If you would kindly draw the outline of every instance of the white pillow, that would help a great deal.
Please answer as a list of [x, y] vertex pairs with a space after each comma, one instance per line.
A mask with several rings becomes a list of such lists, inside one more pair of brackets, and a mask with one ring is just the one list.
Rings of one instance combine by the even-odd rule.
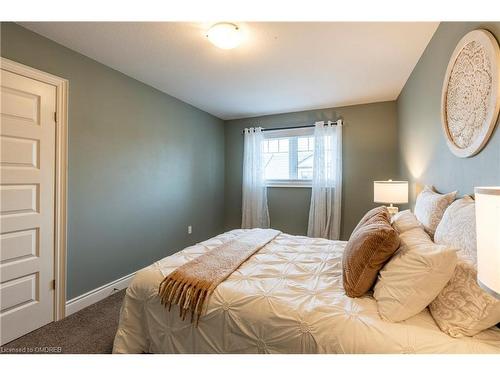
[[446, 209], [454, 200], [456, 195], [456, 191], [445, 194], [440, 194], [434, 191], [433, 187], [426, 185], [417, 197], [414, 212], [418, 220], [424, 227], [426, 232], [432, 237]]
[[427, 307], [437, 296], [450, 279], [454, 271], [457, 260], [456, 250], [446, 246], [434, 244], [422, 228], [413, 228], [400, 235], [401, 244], [399, 250], [383, 268], [380, 272], [374, 288], [374, 294], [381, 317], [392, 322], [397, 322], [405, 320], [417, 314]]
[[421, 228], [422, 226], [413, 213], [409, 210], [405, 210], [397, 213], [392, 217], [391, 222], [394, 229], [400, 234], [401, 234], [411, 229], [417, 228]]
[[441, 330], [453, 337], [472, 336], [500, 322], [500, 301], [483, 290], [477, 283], [477, 270], [473, 264], [464, 260], [460, 260], [450, 281], [430, 305], [429, 308], [431, 314]]
[[466, 259], [475, 264], [477, 264], [476, 226], [475, 221], [475, 201], [470, 196], [466, 196], [453, 202], [446, 210], [439, 224], [436, 229], [434, 236], [434, 243], [446, 245], [459, 249], [458, 257]]

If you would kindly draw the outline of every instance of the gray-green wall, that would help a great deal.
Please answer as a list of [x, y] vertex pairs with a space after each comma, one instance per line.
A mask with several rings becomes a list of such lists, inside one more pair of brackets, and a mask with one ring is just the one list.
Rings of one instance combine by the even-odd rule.
[[[199, 240], [215, 235], [223, 230], [224, 180], [224, 126], [221, 120], [86, 57], [12, 23], [1, 23], [1, 56], [8, 58], [69, 80], [69, 149], [67, 297], [69, 299], [130, 273]], [[193, 235], [187, 235], [187, 224], [193, 224]]]
[[[367, 210], [375, 206], [373, 202], [373, 180], [398, 178], [397, 118], [395, 101], [325, 109], [282, 114], [228, 121], [225, 124], [225, 229], [238, 228], [241, 224], [241, 192], [243, 145], [242, 128], [254, 126], [269, 128], [288, 126], [300, 126], [313, 123], [320, 120], [332, 120], [343, 119], [343, 186], [341, 238], [347, 239], [357, 223]], [[272, 227], [293, 234], [306, 234], [311, 192], [311, 188], [268, 188], [268, 203]]]
[[473, 193], [474, 185], [500, 185], [500, 132], [497, 127], [486, 147], [476, 156], [469, 158], [457, 158], [447, 147], [440, 123], [440, 103], [443, 80], [449, 60], [459, 40], [468, 32], [477, 28], [487, 29], [500, 39], [500, 23], [449, 23], [441, 23], [411, 75], [397, 101], [399, 136], [400, 168], [401, 174], [410, 180], [410, 203], [413, 207], [416, 192], [424, 184], [433, 184], [439, 191], [446, 192], [456, 190], [461, 194]]

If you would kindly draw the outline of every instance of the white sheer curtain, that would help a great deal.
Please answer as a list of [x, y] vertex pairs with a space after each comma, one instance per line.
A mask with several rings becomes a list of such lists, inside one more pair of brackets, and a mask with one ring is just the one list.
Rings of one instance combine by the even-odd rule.
[[341, 120], [337, 123], [330, 123], [318, 122], [315, 124], [314, 137], [314, 150], [313, 173], [311, 201], [308, 228], [308, 236], [313, 237], [320, 237], [335, 240], [339, 238], [340, 234], [341, 204], [342, 172], [342, 131]]
[[243, 195], [242, 204], [242, 228], [265, 228], [269, 227], [269, 216], [267, 202], [267, 189], [265, 185], [264, 170], [264, 163], [262, 154], [263, 140], [262, 128], [250, 128], [244, 130], [244, 149], [242, 195]]

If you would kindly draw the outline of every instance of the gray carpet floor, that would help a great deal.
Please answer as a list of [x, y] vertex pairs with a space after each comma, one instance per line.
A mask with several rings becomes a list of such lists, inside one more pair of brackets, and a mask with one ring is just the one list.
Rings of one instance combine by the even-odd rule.
[[1, 347], [0, 352], [4, 353], [27, 352], [31, 350], [31, 353], [48, 351], [43, 348], [55, 348], [56, 353], [79, 354], [102, 354], [111, 353], [115, 334], [118, 326], [119, 314], [125, 291], [123, 290], [112, 295], [99, 302], [77, 312], [62, 320], [51, 323], [21, 337]]

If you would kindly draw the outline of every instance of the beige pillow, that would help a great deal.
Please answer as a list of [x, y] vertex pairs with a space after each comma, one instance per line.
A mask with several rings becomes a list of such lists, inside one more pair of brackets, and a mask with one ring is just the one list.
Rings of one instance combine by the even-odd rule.
[[379, 274], [378, 280], [374, 288], [374, 297], [377, 302], [379, 313], [384, 319], [393, 322], [403, 321], [417, 314], [427, 307], [436, 297], [451, 278], [457, 261], [456, 250], [446, 246], [434, 244], [422, 228], [413, 228], [400, 235], [401, 244], [399, 250], [382, 269]]
[[403, 233], [411, 229], [417, 228], [421, 228], [422, 226], [413, 213], [409, 210], [405, 210], [399, 212], [393, 216], [391, 222], [393, 227], [397, 230], [399, 234]]
[[451, 280], [439, 294], [437, 298], [430, 304], [429, 309], [434, 319], [442, 331], [453, 337], [472, 336], [500, 322], [500, 301], [483, 290], [480, 287], [477, 283], [477, 271], [473, 264], [465, 260], [460, 260], [457, 265], [456, 269]]
[[423, 225], [426, 232], [432, 237], [446, 209], [454, 201], [457, 191], [445, 194], [440, 194], [434, 191], [432, 187], [426, 185], [417, 197], [414, 212], [417, 219]]
[[360, 297], [370, 290], [376, 280], [378, 272], [399, 247], [399, 236], [389, 223], [389, 219], [382, 215], [377, 215], [367, 220], [356, 229], [351, 236], [344, 250], [342, 263], [343, 271], [343, 283], [346, 294], [351, 297]]
[[449, 282], [430, 305], [429, 310], [440, 328], [452, 337], [471, 336], [500, 322], [500, 301], [483, 290], [477, 283], [477, 259], [475, 217], [475, 202], [471, 197], [465, 196], [449, 206], [435, 232], [435, 242], [442, 244], [459, 248], [458, 256], [459, 261], [452, 277]]
[[458, 257], [470, 260], [473, 264], [477, 264], [477, 258], [475, 216], [475, 201], [470, 196], [466, 196], [453, 202], [446, 210], [439, 224], [436, 229], [434, 236], [434, 243], [450, 246], [459, 249]]

